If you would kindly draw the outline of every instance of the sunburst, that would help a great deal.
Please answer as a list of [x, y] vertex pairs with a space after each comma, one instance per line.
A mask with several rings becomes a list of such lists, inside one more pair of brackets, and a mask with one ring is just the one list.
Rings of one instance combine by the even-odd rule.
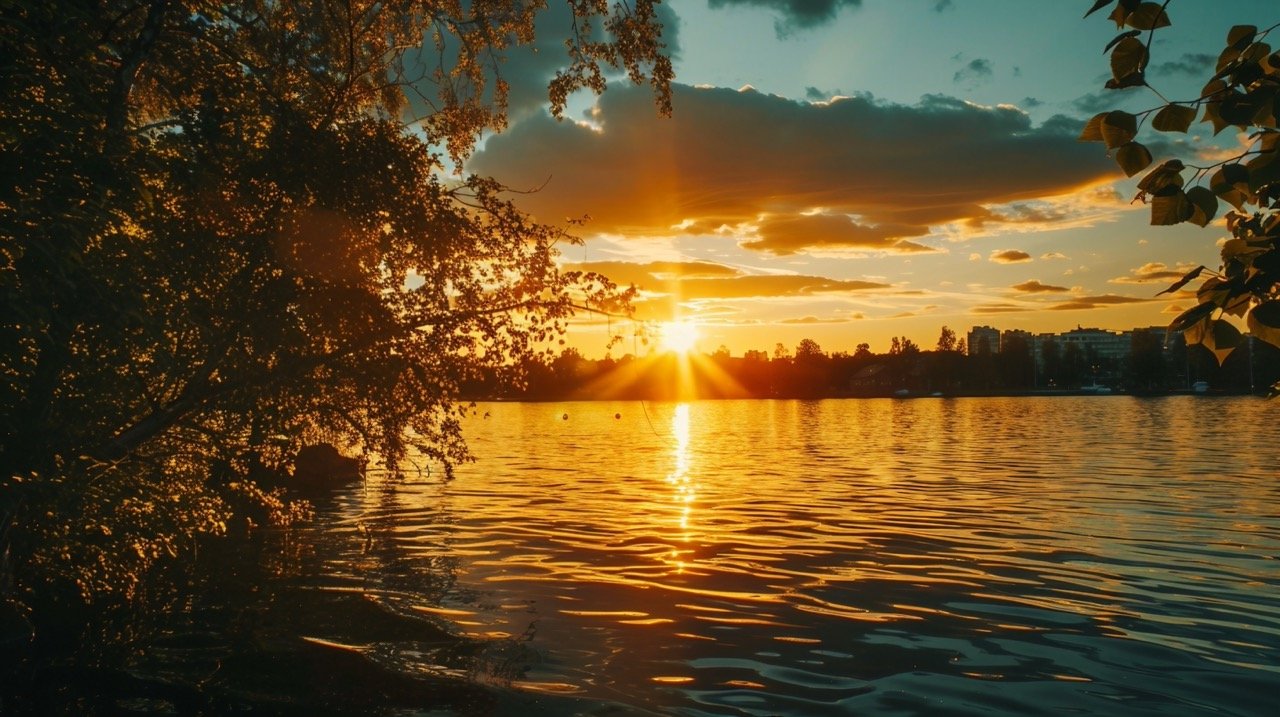
[[700, 332], [698, 327], [695, 323], [687, 321], [673, 321], [660, 324], [660, 345], [663, 350], [683, 355], [687, 355], [693, 352], [700, 337]]

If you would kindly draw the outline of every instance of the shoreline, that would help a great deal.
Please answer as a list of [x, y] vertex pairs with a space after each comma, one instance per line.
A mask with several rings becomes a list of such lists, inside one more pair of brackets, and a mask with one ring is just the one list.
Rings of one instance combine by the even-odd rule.
[[1158, 398], [1185, 396], [1208, 398], [1253, 396], [1266, 399], [1266, 394], [1247, 390], [1217, 389], [1202, 392], [1189, 389], [1161, 391], [1145, 391], [1073, 389], [1040, 389], [1019, 391], [999, 390], [970, 390], [946, 392], [912, 391], [901, 393], [894, 391], [855, 392], [814, 395], [795, 395], [783, 394], [760, 396], [733, 396], [701, 395], [682, 398], [670, 396], [595, 396], [571, 395], [552, 397], [491, 396], [481, 397], [464, 397], [462, 401], [480, 403], [552, 403], [575, 402], [647, 401], [668, 402], [742, 400], [780, 400], [913, 399], [1083, 397], [1113, 397]]

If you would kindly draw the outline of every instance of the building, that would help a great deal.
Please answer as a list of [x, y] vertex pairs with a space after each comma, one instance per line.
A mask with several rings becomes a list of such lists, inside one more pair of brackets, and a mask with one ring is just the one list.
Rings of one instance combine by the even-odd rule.
[[1130, 352], [1132, 337], [1132, 331], [1120, 332], [1110, 331], [1094, 328], [1078, 328], [1058, 335], [1057, 340], [1063, 348], [1073, 345], [1079, 350], [1081, 356], [1093, 357], [1104, 360], [1121, 361], [1127, 358]]
[[995, 328], [988, 326], [975, 326], [970, 329], [966, 337], [968, 355], [994, 354], [999, 351], [1000, 332]]

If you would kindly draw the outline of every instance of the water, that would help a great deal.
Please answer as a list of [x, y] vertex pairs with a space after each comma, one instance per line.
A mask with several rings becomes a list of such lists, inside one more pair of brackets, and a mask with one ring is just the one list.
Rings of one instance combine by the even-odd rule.
[[310, 635], [407, 672], [453, 671], [493, 696], [477, 713], [566, 714], [796, 715], [1270, 714], [1280, 682], [1280, 489], [1276, 466], [1280, 404], [1247, 398], [1120, 397], [520, 404], [482, 404], [464, 426], [479, 462], [463, 467], [452, 482], [427, 471], [395, 486], [374, 480], [323, 509], [308, 590], [357, 593], [388, 611], [424, 617], [479, 646], [454, 663], [390, 634], [362, 635], [358, 622]]

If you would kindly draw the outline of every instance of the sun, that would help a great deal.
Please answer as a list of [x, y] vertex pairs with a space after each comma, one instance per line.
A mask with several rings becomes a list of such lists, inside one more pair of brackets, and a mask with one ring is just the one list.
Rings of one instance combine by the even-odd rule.
[[700, 335], [697, 325], [687, 321], [663, 322], [660, 327], [661, 345], [662, 350], [683, 354], [687, 354], [694, 350], [697, 341]]

